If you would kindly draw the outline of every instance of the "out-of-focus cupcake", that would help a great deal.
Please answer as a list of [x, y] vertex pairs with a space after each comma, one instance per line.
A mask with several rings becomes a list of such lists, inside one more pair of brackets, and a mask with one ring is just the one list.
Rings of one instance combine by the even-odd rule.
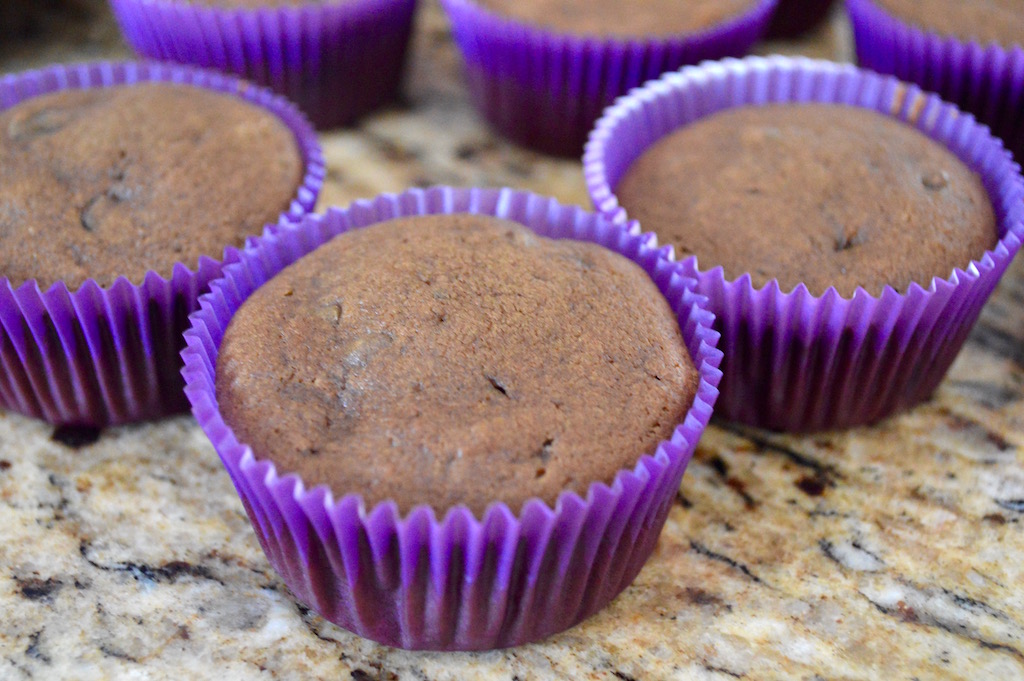
[[718, 320], [725, 356], [720, 413], [729, 419], [778, 430], [809, 431], [869, 424], [927, 399], [945, 375], [985, 302], [1020, 245], [1024, 182], [1001, 144], [971, 118], [940, 99], [894, 79], [827, 62], [776, 58], [733, 61], [682, 70], [631, 94], [606, 112], [590, 140], [584, 162], [591, 199], [612, 220], [636, 219], [676, 249], [682, 271], [696, 277]]
[[179, 356], [183, 326], [199, 295], [220, 270], [222, 260], [269, 224], [300, 217], [313, 208], [323, 175], [322, 158], [312, 129], [295, 108], [267, 91], [216, 73], [147, 64], [93, 64], [45, 69], [7, 77], [0, 82], [0, 182], [5, 196], [0, 211], [0, 358], [0, 406], [58, 423], [103, 426], [159, 416], [184, 409]]
[[719, 352], [701, 299], [646, 237], [550, 199], [510, 190], [436, 188], [380, 197], [281, 229], [245, 252], [203, 300], [187, 338], [184, 373], [194, 412], [231, 473], [268, 557], [297, 597], [332, 621], [368, 638], [405, 648], [482, 649], [521, 644], [560, 631], [595, 613], [631, 582], [651, 552], [717, 394]]
[[633, 4], [604, 0], [595, 3], [582, 0], [534, 0], [526, 3], [507, 0], [441, 0], [452, 22], [454, 37], [464, 57], [469, 90], [477, 107], [497, 132], [522, 145], [557, 155], [580, 155], [587, 134], [605, 106], [630, 89], [669, 70], [708, 59], [744, 55], [766, 29], [777, 0], [700, 0], [696, 2], [649, 2]]
[[347, 125], [393, 99], [401, 83], [417, 0], [111, 0], [111, 5], [127, 42], [142, 56], [211, 68], [238, 74], [288, 97], [306, 113], [318, 129]]
[[972, 113], [1002, 139], [1019, 160], [1024, 151], [1024, 10], [1018, 0], [994, 0], [963, 2], [958, 0], [847, 0], [847, 9], [853, 25], [858, 61], [862, 66], [915, 83]]

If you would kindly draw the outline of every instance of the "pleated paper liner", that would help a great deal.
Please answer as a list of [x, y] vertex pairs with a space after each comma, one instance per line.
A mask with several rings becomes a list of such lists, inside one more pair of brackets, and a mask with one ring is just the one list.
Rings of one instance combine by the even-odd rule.
[[777, 0], [759, 0], [748, 12], [703, 31], [674, 37], [625, 39], [577, 36], [551, 31], [497, 15], [471, 0], [440, 0], [452, 23], [453, 36], [465, 60], [466, 77], [474, 104], [494, 129], [518, 144], [552, 154], [579, 157], [588, 133], [604, 108], [632, 88], [667, 71], [704, 60], [745, 54], [766, 29]]
[[870, 0], [847, 0], [847, 10], [853, 26], [858, 62], [861, 66], [917, 84], [925, 90], [938, 93], [942, 98], [973, 114], [1003, 140], [1019, 162], [1024, 154], [1024, 36], [1020, 36], [1020, 43], [1012, 46], [986, 45], [931, 33], [914, 25], [903, 22]]
[[[297, 598], [331, 621], [362, 636], [393, 646], [414, 649], [463, 650], [505, 647], [539, 639], [574, 625], [603, 607], [633, 580], [655, 545], [686, 466], [709, 419], [717, 394], [721, 356], [703, 298], [650, 241], [583, 209], [561, 206], [552, 199], [507, 189], [457, 189], [440, 187], [356, 202], [348, 210], [332, 210], [265, 237], [210, 288], [186, 335], [185, 379], [194, 414], [219, 453], [234, 482], [268, 558]], [[493, 503], [480, 519], [462, 505], [441, 513], [422, 505], [401, 516], [393, 500], [368, 508], [353, 490], [310, 488], [295, 475], [275, 469], [270, 452], [256, 452], [238, 440], [219, 412], [214, 380], [218, 348], [233, 314], [250, 294], [279, 271], [341, 232], [398, 217], [459, 212], [493, 215], [519, 222], [546, 236], [593, 241], [636, 261], [650, 274], [679, 317], [684, 338], [701, 376], [697, 396], [682, 425], [650, 455], [638, 451], [636, 467], [618, 472], [611, 484], [592, 483], [585, 498], [565, 490], [553, 508], [538, 499], [528, 500], [518, 515], [502, 503]]]
[[339, 0], [315, 1], [280, 7], [215, 7], [174, 0], [111, 0], [111, 6], [126, 40], [141, 56], [227, 71], [271, 88], [296, 103], [320, 129], [347, 125], [393, 99], [401, 83], [417, 0]]
[[772, 57], [708, 63], [669, 74], [622, 99], [604, 115], [591, 136], [584, 159], [586, 180], [593, 203], [608, 218], [623, 224], [628, 218], [613, 190], [633, 162], [657, 140], [681, 126], [730, 107], [788, 102], [821, 102], [869, 108], [909, 123], [946, 147], [980, 175], [993, 202], [1000, 239], [994, 248], [942, 278], [913, 285], [903, 294], [888, 287], [877, 297], [860, 288], [848, 299], [831, 288], [821, 296], [811, 295], [803, 284], [786, 293], [774, 280], [758, 290], [748, 274], [729, 281], [720, 267], [701, 269], [698, 255], [679, 264], [684, 275], [698, 278], [698, 291], [708, 297], [725, 356], [718, 413], [728, 419], [775, 430], [812, 431], [869, 424], [927, 400], [947, 372], [986, 301], [1021, 244], [1024, 186], [1018, 169], [997, 139], [968, 115], [913, 86], [850, 66], [798, 58]]
[[[182, 336], [199, 295], [221, 272], [221, 261], [202, 256], [194, 270], [178, 262], [169, 272], [147, 272], [137, 284], [122, 276], [107, 288], [90, 279], [73, 291], [60, 281], [44, 292], [35, 281], [13, 282], [0, 276], [0, 407], [58, 424], [105, 426], [153, 418], [187, 410], [180, 373]], [[66, 89], [106, 87], [150, 81], [182, 83], [237, 96], [274, 114], [293, 132], [305, 166], [304, 178], [283, 220], [296, 220], [312, 210], [324, 178], [323, 159], [315, 134], [302, 115], [281, 97], [233, 78], [192, 68], [146, 63], [96, 63], [70, 66], [55, 66], [0, 78], [0, 110], [35, 96]]]

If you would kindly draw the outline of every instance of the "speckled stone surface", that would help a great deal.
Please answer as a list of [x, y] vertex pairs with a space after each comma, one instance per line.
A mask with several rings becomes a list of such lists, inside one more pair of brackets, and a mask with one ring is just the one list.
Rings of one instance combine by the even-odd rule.
[[[485, 654], [416, 654], [385, 648], [345, 633], [295, 603], [269, 568], [220, 462], [190, 417], [100, 433], [64, 432], [9, 414], [0, 418], [0, 679], [341, 679], [345, 680], [562, 679], [1024, 679], [1024, 282], [1024, 263], [1015, 263], [934, 401], [874, 428], [808, 438], [773, 436], [720, 424], [710, 429], [690, 467], [656, 553], [635, 582], [610, 607], [581, 626], [536, 645]], [[402, 106], [373, 117], [357, 130], [323, 136], [330, 170], [324, 205], [418, 184], [509, 184], [553, 194], [570, 203], [587, 201], [578, 163], [545, 159], [497, 141], [469, 107], [443, 17], [431, 2], [420, 15], [413, 74]], [[10, 71], [56, 59], [124, 55], [108, 17], [101, 13], [27, 45], [0, 46], [0, 69]], [[849, 56], [849, 38], [839, 18], [809, 45], [763, 46], [762, 50]]]

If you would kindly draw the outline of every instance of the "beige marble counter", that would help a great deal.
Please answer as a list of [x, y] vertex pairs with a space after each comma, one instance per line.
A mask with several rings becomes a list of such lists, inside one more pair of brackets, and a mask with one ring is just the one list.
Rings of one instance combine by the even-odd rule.
[[[297, 605], [270, 569], [216, 455], [190, 417], [95, 434], [59, 432], [37, 422], [0, 412], [0, 679], [426, 679], [817, 679], [1024, 679], [1024, 266], [1018, 261], [989, 305], [963, 353], [932, 402], [876, 428], [805, 438], [774, 436], [721, 424], [710, 429], [690, 467], [656, 552], [636, 581], [611, 606], [581, 626], [536, 645], [484, 654], [421, 654], [389, 649], [352, 636]], [[413, 185], [445, 183], [519, 186], [553, 194], [568, 202], [587, 203], [578, 162], [551, 160], [511, 147], [491, 136], [467, 103], [444, 19], [431, 3], [421, 12], [412, 71], [404, 104], [373, 117], [356, 130], [323, 135], [329, 170], [324, 206]], [[0, 46], [0, 71], [12, 71], [53, 60], [126, 55], [102, 10], [91, 18], [60, 19], [30, 43]], [[849, 37], [839, 19], [801, 52], [849, 56]]]

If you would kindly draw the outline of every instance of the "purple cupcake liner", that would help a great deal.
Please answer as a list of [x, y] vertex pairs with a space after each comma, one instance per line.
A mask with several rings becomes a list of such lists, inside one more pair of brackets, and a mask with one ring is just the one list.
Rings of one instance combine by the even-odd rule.
[[679, 263], [682, 274], [698, 279], [698, 291], [708, 296], [725, 355], [718, 412], [728, 419], [775, 430], [812, 431], [869, 424], [928, 399], [949, 368], [986, 301], [1021, 244], [1024, 186], [1017, 165], [987, 129], [939, 98], [892, 78], [829, 62], [773, 57], [709, 63], [670, 74], [621, 99], [599, 122], [588, 143], [584, 161], [586, 180], [594, 205], [611, 220], [622, 223], [628, 219], [613, 190], [633, 162], [657, 140], [681, 126], [729, 107], [787, 102], [822, 102], [870, 108], [910, 123], [945, 146], [979, 174], [993, 201], [1001, 238], [993, 249], [944, 278], [935, 277], [926, 288], [914, 283], [902, 294], [887, 286], [879, 297], [860, 288], [848, 299], [831, 288], [821, 296], [811, 295], [803, 284], [785, 293], [774, 280], [757, 290], [748, 273], [729, 281], [720, 267], [701, 271], [696, 256]]
[[[180, 352], [189, 314], [198, 307], [197, 298], [221, 274], [222, 262], [201, 256], [194, 271], [178, 262], [169, 273], [147, 272], [137, 284], [122, 276], [106, 289], [90, 278], [73, 292], [61, 281], [43, 291], [34, 279], [20, 284], [0, 276], [0, 407], [58, 424], [104, 426], [138, 421], [184, 411], [189, 406], [182, 390]], [[27, 99], [57, 90], [105, 87], [151, 81], [187, 84], [240, 97], [273, 113], [292, 130], [306, 167], [303, 181], [282, 222], [297, 220], [313, 209], [324, 177], [323, 157], [313, 130], [296, 108], [268, 91], [224, 75], [191, 68], [149, 63], [97, 63], [69, 66], [55, 66], [0, 78], [0, 111]], [[234, 251], [225, 250], [224, 262], [235, 261]]]
[[223, 7], [203, 6], [177, 0], [111, 0], [111, 6], [126, 40], [136, 52], [147, 57], [218, 69], [236, 74], [270, 88], [294, 101], [320, 129], [349, 124], [393, 99], [401, 83], [417, 0], [333, 0], [272, 8]]
[[[203, 295], [186, 336], [184, 377], [194, 414], [229, 471], [268, 558], [297, 598], [331, 621], [366, 638], [409, 649], [470, 650], [510, 646], [536, 640], [574, 625], [603, 607], [633, 580], [655, 545], [686, 466], [709, 419], [717, 394], [721, 356], [704, 299], [692, 291], [693, 281], [682, 276], [663, 250], [649, 247], [650, 237], [638, 236], [593, 214], [534, 195], [507, 189], [458, 189], [439, 187], [355, 202], [348, 210], [334, 209], [262, 238]], [[438, 518], [430, 507], [419, 505], [402, 518], [393, 500], [367, 508], [358, 493], [337, 497], [323, 485], [309, 490], [296, 475], [281, 471], [237, 438], [219, 413], [214, 381], [218, 348], [231, 317], [252, 292], [286, 266], [342, 232], [398, 217], [457, 212], [479, 213], [512, 219], [548, 236], [593, 241], [634, 260], [650, 274], [679, 317], [683, 336], [702, 378], [696, 398], [684, 421], [653, 455], [639, 456], [635, 468], [620, 471], [612, 484], [592, 483], [585, 497], [564, 491], [553, 507], [532, 498], [516, 516], [504, 503], [493, 503], [480, 519], [462, 505]]]
[[827, 17], [833, 5], [833, 0], [780, 0], [770, 23], [766, 37], [770, 39], [789, 39], [797, 37], [821, 24]]
[[547, 30], [497, 15], [471, 0], [440, 0], [452, 23], [454, 38], [463, 55], [469, 89], [476, 107], [499, 133], [521, 145], [556, 155], [580, 156], [587, 134], [605, 107], [632, 88], [684, 64], [696, 64], [702, 60], [744, 55], [766, 30], [777, 0], [760, 0], [749, 12], [703, 31], [677, 37], [629, 39], [576, 36]]
[[1024, 155], [1024, 46], [1004, 47], [993, 43], [986, 46], [973, 41], [965, 42], [953, 37], [937, 35], [902, 21], [889, 13], [870, 0], [847, 0], [846, 7], [853, 26], [858, 63], [864, 67], [914, 83], [971, 113], [991, 128], [994, 134], [1002, 139], [1018, 160]]

